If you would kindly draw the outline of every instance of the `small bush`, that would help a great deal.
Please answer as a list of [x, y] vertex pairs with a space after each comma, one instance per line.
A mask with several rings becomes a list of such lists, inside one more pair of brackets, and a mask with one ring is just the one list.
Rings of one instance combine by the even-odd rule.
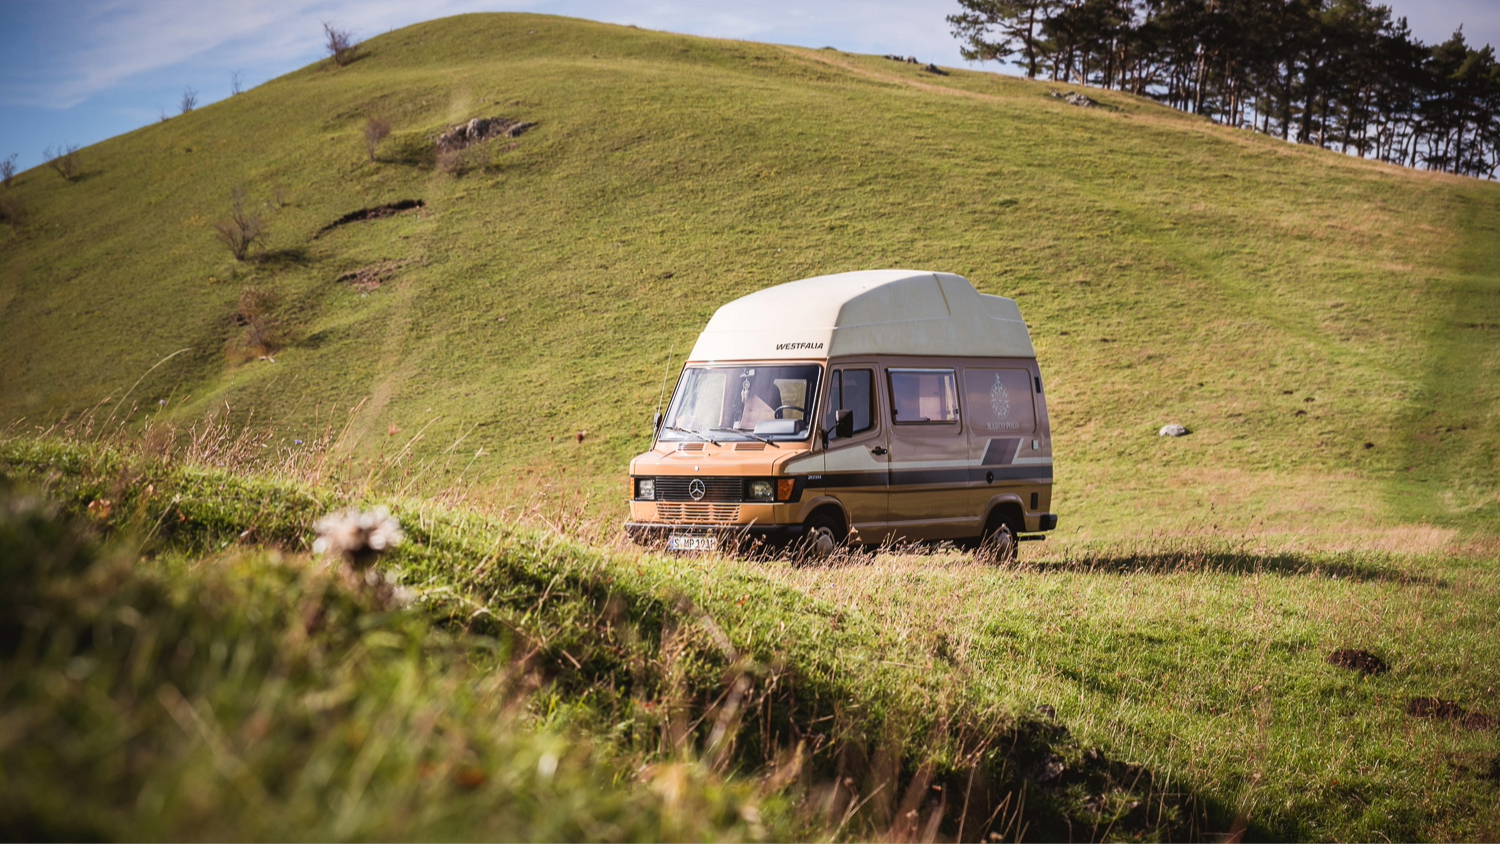
[[231, 96], [240, 94], [243, 90], [241, 71], [234, 71], [231, 75]]
[[0, 197], [0, 222], [9, 225], [13, 230], [18, 233], [24, 221], [25, 211], [21, 201], [16, 197], [8, 194]]
[[56, 151], [50, 146], [43, 152], [46, 164], [68, 182], [74, 182], [79, 177], [79, 167], [78, 152], [81, 146], [75, 145], [60, 145]]
[[185, 87], [179, 102], [179, 114], [185, 114], [194, 110], [197, 104], [197, 92], [193, 89], [189, 87]]
[[233, 318], [234, 323], [244, 329], [238, 347], [232, 350], [232, 356], [242, 360], [256, 359], [273, 360], [273, 356], [283, 347], [283, 339], [276, 311], [280, 304], [280, 296], [272, 290], [250, 286], [243, 289], [238, 302], [238, 308]]
[[369, 161], [373, 163], [376, 159], [376, 155], [379, 145], [391, 133], [391, 126], [390, 121], [381, 116], [372, 113], [367, 115], [365, 124], [363, 128], [363, 136], [367, 149]]
[[0, 184], [7, 188], [11, 187], [16, 173], [16, 163], [17, 155], [13, 154], [7, 158], [0, 161]]
[[260, 214], [245, 210], [244, 204], [244, 193], [242, 188], [237, 188], [233, 191], [231, 211], [229, 219], [213, 224], [217, 237], [230, 250], [236, 261], [244, 261], [255, 244], [263, 242], [268, 234]]
[[322, 24], [325, 36], [325, 48], [333, 60], [336, 66], [341, 67], [346, 66], [358, 58], [358, 43], [354, 38], [351, 31], [337, 28], [325, 20]]

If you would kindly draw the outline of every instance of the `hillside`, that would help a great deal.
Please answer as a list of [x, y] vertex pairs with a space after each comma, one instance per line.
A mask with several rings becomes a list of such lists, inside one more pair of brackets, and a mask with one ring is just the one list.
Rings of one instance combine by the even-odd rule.
[[[22, 223], [0, 231], [0, 416], [28, 427], [97, 408], [100, 422], [136, 411], [184, 426], [224, 407], [288, 449], [308, 448], [332, 431], [352, 473], [382, 466], [388, 479], [433, 490], [459, 486], [498, 505], [587, 494], [599, 516], [620, 517], [619, 479], [629, 456], [644, 446], [664, 367], [674, 369], [716, 306], [756, 288], [815, 274], [892, 265], [963, 273], [982, 291], [1016, 297], [1032, 327], [1053, 405], [1063, 542], [1224, 533], [1275, 546], [1435, 551], [1500, 525], [1500, 236], [1500, 185], [1382, 166], [1221, 127], [1126, 96], [1092, 91], [1103, 107], [1080, 109], [1047, 95], [1051, 85], [953, 69], [944, 77], [878, 57], [685, 37], [553, 17], [501, 14], [442, 19], [371, 38], [361, 59], [341, 69], [321, 62], [216, 104], [84, 149], [75, 182], [39, 168], [21, 175], [6, 196], [22, 208]], [[437, 166], [429, 139], [450, 125], [494, 115], [538, 124], [525, 134], [475, 147], [454, 173]], [[239, 265], [213, 235], [237, 185], [267, 217], [268, 250]], [[246, 287], [275, 292], [282, 347], [269, 362], [237, 350], [247, 329], [234, 320]], [[320, 231], [350, 211], [416, 198], [422, 208]], [[360, 130], [373, 111], [395, 127], [371, 164]], [[1153, 435], [1167, 421], [1188, 425], [1194, 435], [1175, 441]]]

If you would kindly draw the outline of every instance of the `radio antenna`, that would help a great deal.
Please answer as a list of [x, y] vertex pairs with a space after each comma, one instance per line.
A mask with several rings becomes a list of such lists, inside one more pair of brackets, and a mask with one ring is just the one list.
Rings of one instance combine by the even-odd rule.
[[669, 346], [669, 353], [667, 358], [664, 363], [664, 369], [658, 403], [655, 414], [655, 418], [659, 420], [660, 417], [662, 404], [664, 400], [665, 386], [670, 370], [670, 364], [675, 352], [675, 342]]

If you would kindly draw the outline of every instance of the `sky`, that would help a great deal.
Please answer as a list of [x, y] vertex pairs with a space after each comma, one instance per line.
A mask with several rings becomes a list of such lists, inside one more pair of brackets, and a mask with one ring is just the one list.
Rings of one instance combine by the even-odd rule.
[[[957, 0], [685, 0], [357, 0], [273, 0], [269, 2], [210, 0], [0, 0], [0, 160], [15, 153], [18, 171], [42, 164], [44, 150], [74, 144], [86, 146], [176, 113], [186, 88], [194, 92], [200, 107], [229, 96], [235, 78], [245, 90], [324, 57], [321, 23], [327, 21], [364, 39], [422, 20], [475, 11], [522, 11], [571, 16], [688, 34], [815, 47], [832, 46], [849, 52], [909, 55], [941, 65], [1016, 72], [993, 63], [978, 65], [963, 61], [944, 17], [958, 10]], [[1396, 17], [1406, 16], [1416, 36], [1429, 44], [1444, 40], [1461, 24], [1470, 44], [1500, 44], [1500, 0], [1384, 0]]]

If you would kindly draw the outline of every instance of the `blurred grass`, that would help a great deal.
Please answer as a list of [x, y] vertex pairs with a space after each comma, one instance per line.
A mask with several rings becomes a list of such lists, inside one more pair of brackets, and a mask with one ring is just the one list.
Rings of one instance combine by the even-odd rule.
[[[613, 782], [614, 827], [583, 816], [565, 830], [515, 818], [520, 837], [704, 837], [927, 837], [932, 834], [1041, 838], [1195, 838], [1244, 830], [1254, 839], [1484, 839], [1499, 829], [1493, 772], [1500, 755], [1496, 732], [1405, 715], [1407, 699], [1434, 696], [1493, 716], [1499, 654], [1491, 631], [1500, 596], [1493, 542], [1442, 556], [1362, 550], [1315, 552], [1263, 545], [1263, 538], [1194, 537], [1057, 549], [998, 570], [953, 552], [889, 550], [805, 568], [784, 561], [657, 556], [601, 540], [602, 525], [556, 510], [525, 516], [531, 527], [469, 507], [411, 498], [391, 501], [410, 541], [386, 559], [385, 572], [420, 595], [413, 611], [373, 611], [305, 556], [310, 523], [344, 499], [287, 474], [244, 474], [131, 449], [12, 437], [0, 442], [0, 476], [43, 486], [66, 510], [139, 542], [132, 575], [181, 600], [198, 599], [212, 620], [162, 633], [160, 646], [221, 654], [190, 690], [169, 674], [123, 683], [140, 659], [98, 660], [105, 689], [123, 689], [117, 733], [149, 720], [182, 742], [159, 685], [170, 680], [189, 701], [207, 700], [226, 734], [244, 736], [262, 785], [307, 779], [314, 758], [276, 749], [290, 723], [249, 726], [287, 656], [322, 648], [329, 668], [387, 653], [392, 663], [295, 675], [313, 686], [275, 698], [389, 701], [400, 689], [410, 707], [472, 706], [482, 731], [451, 715], [475, 770], [507, 782], [505, 742], [564, 742], [576, 754], [579, 782]], [[92, 759], [86, 769], [117, 772], [96, 815], [106, 835], [133, 828], [141, 784], [187, 776], [177, 755], [125, 766], [109, 741], [77, 743], [78, 755], [55, 754], [45, 731], [10, 729], [0, 759]], [[483, 809], [428, 793], [410, 768], [432, 763], [411, 745], [370, 780], [370, 800], [387, 788], [432, 802], [417, 820], [371, 808], [359, 827], [374, 837], [472, 837], [441, 819]], [[234, 778], [195, 776], [203, 811], [174, 810], [146, 837], [283, 836], [242, 812]], [[107, 697], [61, 681], [72, 663], [64, 647], [49, 666], [7, 661], [7, 689], [54, 688], [40, 712], [66, 711], [57, 703]], [[283, 649], [314, 594], [338, 594], [346, 613], [314, 644]], [[1323, 662], [1333, 649], [1368, 648], [1392, 665], [1389, 673], [1367, 678]], [[676, 771], [696, 820], [664, 817], [655, 770]], [[43, 767], [23, 798], [58, 801], [65, 778]], [[361, 723], [420, 722], [373, 703]], [[323, 800], [350, 781], [333, 778], [297, 799]], [[330, 737], [354, 710], [335, 710]], [[58, 738], [79, 726], [50, 723]]]
[[[1222, 529], [1334, 548], [1353, 530], [1384, 548], [1405, 544], [1436, 553], [1476, 533], [1493, 535], [1499, 515], [1496, 410], [1500, 186], [1377, 165], [1219, 126], [1114, 92], [1098, 92], [1103, 109], [1078, 109], [1047, 96], [1049, 85], [957, 69], [943, 78], [876, 57], [678, 36], [554, 17], [498, 13], [441, 19], [371, 38], [366, 57], [340, 70], [320, 62], [245, 93], [83, 150], [85, 177], [72, 185], [34, 169], [8, 193], [27, 208], [26, 225], [0, 232], [0, 417], [45, 425], [121, 395], [166, 354], [188, 349], [144, 378], [130, 400], [184, 424], [225, 403], [286, 447], [337, 420], [343, 451], [376, 466], [407, 445], [421, 483], [510, 504], [548, 487], [591, 493], [591, 514], [623, 517], [618, 479], [630, 455], [643, 448], [664, 364], [677, 364], [714, 308], [746, 292], [808, 275], [883, 266], [927, 267], [965, 273], [982, 291], [1017, 297], [1033, 329], [1055, 417], [1059, 538], [1083, 542]], [[472, 168], [454, 177], [433, 167], [429, 138], [450, 123], [497, 114], [539, 123], [520, 139], [486, 145]], [[277, 291], [289, 344], [274, 361], [232, 362], [235, 303], [246, 284]], [[211, 234], [237, 185], [269, 209], [270, 251], [258, 262], [236, 266]], [[409, 197], [427, 201], [423, 210], [313, 234], [349, 211]], [[368, 111], [384, 113], [396, 128], [375, 165], [366, 162], [360, 128]], [[367, 296], [336, 280], [346, 272], [391, 261], [403, 267]], [[1185, 423], [1194, 435], [1169, 442], [1153, 435], [1164, 422]]]
[[[869, 619], [772, 581], [758, 566], [595, 549], [552, 533], [417, 499], [394, 502], [408, 541], [387, 556], [386, 574], [417, 593], [416, 610], [400, 613], [307, 559], [308, 525], [336, 499], [288, 478], [243, 475], [132, 450], [12, 437], [0, 444], [0, 477], [43, 486], [65, 511], [117, 536], [137, 536], [140, 551], [80, 578], [116, 577], [98, 609], [76, 623], [52, 617], [78, 602], [82, 588], [22, 555], [14, 555], [15, 572], [40, 584], [15, 600], [25, 634], [48, 646], [11, 653], [3, 666], [8, 709], [44, 728], [6, 733], [0, 756], [27, 783], [4, 822], [28, 836], [285, 837], [314, 807], [349, 806], [308, 828], [312, 837], [737, 838], [879, 837], [1097, 837], [1110, 829], [1151, 838], [1178, 837], [1229, 823], [1218, 804], [1148, 770], [1081, 745], [1056, 721], [990, 704], [879, 641]], [[555, 785], [563, 818], [543, 823], [527, 807], [549, 805], [545, 784], [508, 761], [509, 741], [522, 759], [571, 738], [578, 776]], [[460, 776], [511, 788], [486, 795], [521, 807], [464, 827], [485, 806], [422, 774], [443, 759], [464, 761]], [[146, 752], [192, 722], [178, 695], [213, 726], [175, 755]], [[91, 812], [64, 813], [70, 781], [99, 776]], [[178, 676], [174, 655], [183, 652], [210, 656], [203, 673]], [[54, 714], [105, 702], [96, 727]], [[613, 783], [608, 800], [567, 817], [604, 780]], [[63, 678], [85, 662], [100, 686], [82, 689]], [[184, 602], [152, 612], [162, 599], [135, 600], [142, 589]], [[141, 803], [180, 787], [182, 803]], [[256, 818], [268, 805], [287, 808], [285, 819]], [[102, 623], [114, 650], [97, 652]], [[324, 743], [345, 755], [323, 760]], [[143, 806], [161, 825], [144, 826]]]

